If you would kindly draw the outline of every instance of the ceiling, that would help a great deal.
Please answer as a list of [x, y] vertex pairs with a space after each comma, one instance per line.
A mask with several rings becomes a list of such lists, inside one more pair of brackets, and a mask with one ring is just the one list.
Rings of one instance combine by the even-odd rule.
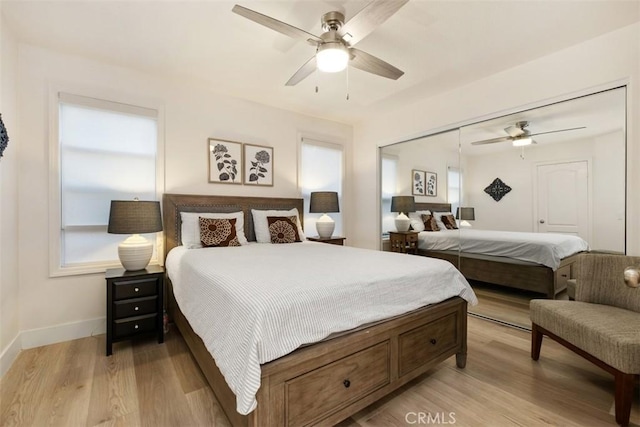
[[[370, 115], [440, 93], [628, 25], [640, 20], [640, 1], [607, 1], [522, 0], [490, 1], [467, 0], [451, 1], [412, 0], [356, 46], [404, 70], [405, 74], [396, 82], [351, 68], [348, 72], [332, 74], [316, 73], [292, 88], [284, 85], [291, 75], [314, 54], [314, 48], [268, 29], [231, 12], [234, 1], [112, 1], [83, 0], [67, 1], [1, 0], [5, 22], [21, 41], [170, 78], [199, 82], [216, 92], [345, 123], [355, 123]], [[320, 15], [332, 10], [343, 11], [348, 20], [369, 2], [358, 0], [312, 0], [252, 1], [238, 0], [239, 4], [317, 35], [321, 34]]]

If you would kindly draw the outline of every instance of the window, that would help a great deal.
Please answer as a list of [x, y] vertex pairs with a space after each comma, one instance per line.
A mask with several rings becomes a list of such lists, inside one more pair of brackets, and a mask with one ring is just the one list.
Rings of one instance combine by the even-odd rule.
[[387, 236], [389, 231], [395, 230], [395, 219], [397, 215], [391, 212], [391, 197], [397, 194], [398, 157], [383, 154], [382, 159], [381, 187], [382, 201], [381, 207], [382, 229], [383, 236]]
[[[51, 243], [56, 245], [54, 252], [56, 259], [52, 261], [52, 275], [81, 273], [101, 271], [106, 266], [118, 263], [117, 245], [128, 236], [107, 234], [110, 200], [156, 200], [159, 193], [156, 183], [158, 174], [158, 111], [150, 109], [63, 93], [58, 95], [58, 143], [57, 160], [58, 192], [53, 209], [58, 209], [59, 230]], [[157, 235], [144, 236], [155, 242]]]
[[462, 192], [462, 187], [461, 172], [459, 168], [453, 167], [447, 167], [447, 200], [451, 205], [452, 212], [455, 216], [458, 206], [459, 208]]
[[302, 138], [301, 149], [300, 182], [300, 187], [304, 203], [304, 230], [306, 236], [313, 236], [317, 235], [315, 224], [322, 214], [316, 213], [309, 213], [310, 197], [311, 192], [320, 191], [337, 191], [341, 213], [328, 213], [335, 222], [334, 235], [344, 235], [342, 218], [343, 164], [343, 146], [319, 141], [306, 138]]

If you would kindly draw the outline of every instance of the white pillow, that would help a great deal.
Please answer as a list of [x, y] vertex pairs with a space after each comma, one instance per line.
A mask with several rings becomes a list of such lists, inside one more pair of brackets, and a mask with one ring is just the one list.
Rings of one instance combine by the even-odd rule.
[[452, 215], [452, 213], [450, 212], [436, 212], [433, 214], [436, 220], [436, 222], [440, 230], [447, 230], [447, 228], [441, 218], [442, 215]]
[[251, 210], [253, 219], [254, 229], [257, 243], [271, 243], [271, 238], [268, 225], [267, 216], [296, 216], [298, 228], [298, 232], [301, 240], [305, 241], [305, 238], [297, 208], [294, 208], [290, 210], [257, 210], [253, 209]]
[[235, 226], [237, 238], [241, 245], [247, 244], [248, 242], [244, 233], [244, 215], [242, 211], [238, 212], [228, 213], [212, 213], [190, 212], [181, 212], [181, 237], [182, 245], [189, 249], [203, 248], [200, 238], [200, 233], [199, 218], [232, 219], [236, 219], [236, 223]]
[[422, 210], [414, 212], [410, 212], [408, 216], [409, 216], [411, 226], [414, 231], [420, 232], [425, 230], [424, 223], [422, 220], [422, 214], [428, 215], [432, 213], [428, 210]]

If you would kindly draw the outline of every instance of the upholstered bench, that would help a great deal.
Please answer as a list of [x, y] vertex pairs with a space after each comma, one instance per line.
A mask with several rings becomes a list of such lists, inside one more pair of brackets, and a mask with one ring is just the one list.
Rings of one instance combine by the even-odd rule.
[[532, 300], [530, 304], [530, 315], [532, 322], [532, 346], [531, 355], [534, 360], [539, 359], [543, 335], [550, 337], [611, 373], [615, 376], [615, 403], [616, 421], [622, 425], [628, 425], [636, 376], [640, 373], [640, 288], [625, 285], [624, 271], [627, 266], [640, 265], [640, 257], [587, 254], [581, 261], [577, 276], [576, 301], [542, 300]]

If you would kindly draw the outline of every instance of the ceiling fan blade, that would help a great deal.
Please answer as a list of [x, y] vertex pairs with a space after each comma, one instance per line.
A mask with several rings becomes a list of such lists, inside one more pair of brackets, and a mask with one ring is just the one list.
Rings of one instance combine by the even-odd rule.
[[309, 60], [287, 81], [286, 86], [293, 86], [300, 82], [311, 74], [316, 70], [316, 57], [314, 56]]
[[507, 141], [512, 140], [513, 138], [509, 136], [503, 136], [505, 137], [500, 137], [486, 140], [476, 141], [471, 143], [471, 145], [482, 145], [495, 143]]
[[404, 72], [384, 61], [374, 56], [355, 48], [349, 48], [351, 58], [350, 65], [361, 70], [391, 79], [396, 80], [402, 76]]
[[529, 136], [534, 136], [547, 134], [561, 132], [577, 130], [586, 128], [585, 126], [581, 126], [583, 127], [570, 128], [558, 130], [543, 132], [537, 133], [533, 133]]
[[399, 10], [403, 6], [409, 1], [407, 0], [374, 0], [366, 6], [341, 27], [338, 32], [340, 36], [349, 46], [353, 46], [371, 33], [375, 29]]
[[253, 21], [287, 36], [307, 41], [313, 44], [321, 43], [322, 39], [312, 34], [283, 22], [260, 13], [236, 4], [232, 9], [233, 12]]

